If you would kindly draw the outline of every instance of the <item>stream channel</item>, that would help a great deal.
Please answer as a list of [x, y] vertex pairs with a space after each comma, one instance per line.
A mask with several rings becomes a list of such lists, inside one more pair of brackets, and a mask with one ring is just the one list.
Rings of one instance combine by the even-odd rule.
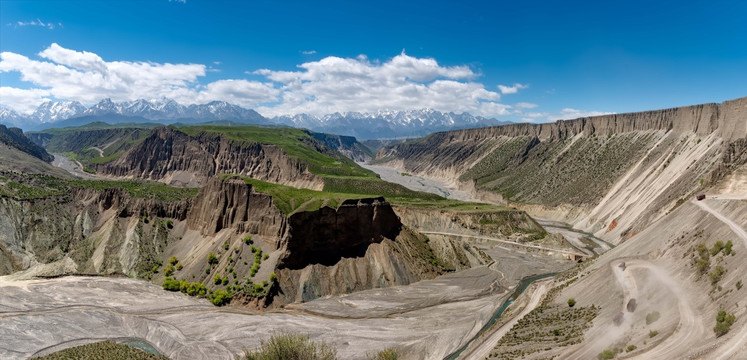
[[[433, 193], [451, 199], [465, 201], [484, 202], [474, 198], [469, 192], [459, 190], [444, 181], [422, 177], [400, 172], [396, 169], [382, 166], [359, 163], [363, 167], [379, 174], [382, 180], [397, 183], [413, 190]], [[513, 303], [526, 289], [532, 282], [554, 276], [556, 272], [530, 276], [521, 280], [510, 297], [506, 299], [484, 326], [468, 341], [458, 350], [445, 358], [449, 360], [456, 360], [467, 347], [493, 325], [500, 317], [507, 307]], [[547, 228], [548, 232], [559, 232], [577, 248], [581, 237], [587, 238], [595, 243], [594, 249], [579, 249], [592, 256], [610, 249], [613, 245], [597, 238], [593, 235], [571, 227], [565, 224], [544, 219], [535, 219]]]

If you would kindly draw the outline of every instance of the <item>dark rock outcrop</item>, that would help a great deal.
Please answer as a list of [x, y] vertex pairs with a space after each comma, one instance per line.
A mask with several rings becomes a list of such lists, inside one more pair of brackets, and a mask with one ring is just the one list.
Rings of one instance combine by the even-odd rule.
[[321, 264], [327, 266], [334, 265], [344, 257], [360, 257], [364, 256], [369, 245], [382, 242], [384, 238], [395, 239], [401, 230], [401, 223], [388, 202], [381, 198], [368, 198], [370, 199], [346, 200], [336, 209], [325, 207], [313, 212], [302, 212], [291, 215], [289, 219], [289, 231], [281, 245], [286, 247], [286, 255], [279, 260], [278, 268], [299, 269], [312, 264]]
[[49, 163], [55, 158], [52, 155], [48, 154], [44, 148], [36, 144], [23, 134], [22, 130], [14, 127], [8, 128], [4, 125], [0, 125], [0, 142], [8, 146], [19, 150], [35, 157]]

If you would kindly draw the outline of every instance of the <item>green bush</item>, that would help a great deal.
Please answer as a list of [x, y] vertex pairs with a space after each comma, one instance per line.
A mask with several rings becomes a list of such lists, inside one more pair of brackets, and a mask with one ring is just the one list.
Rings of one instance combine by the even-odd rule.
[[173, 279], [167, 276], [162, 285], [164, 290], [171, 291], [179, 291], [180, 289], [180, 282], [177, 280]]
[[724, 253], [725, 255], [729, 255], [732, 254], [733, 249], [732, 251], [733, 244], [731, 240], [728, 240], [724, 247]]
[[740, 279], [735, 285], [737, 290], [740, 290], [742, 287], [742, 282]]
[[222, 279], [219, 274], [215, 274], [214, 277], [214, 284], [216, 285], [220, 285], [222, 283]]
[[249, 234], [243, 238], [243, 240], [246, 245], [250, 245], [253, 244], [252, 236]]
[[628, 347], [627, 345], [626, 352], [631, 352], [637, 349], [637, 346], [633, 345], [629, 345]]
[[216, 306], [222, 306], [230, 302], [232, 295], [228, 292], [224, 290], [220, 289], [219, 289], [212, 293], [210, 297], [210, 301]]
[[229, 282], [229, 280], [227, 276], [225, 274], [222, 279], [222, 283], [223, 285], [227, 285]]
[[207, 257], [207, 260], [208, 264], [213, 265], [217, 264], [218, 263], [218, 259], [216, 255], [212, 252], [210, 252]]
[[270, 281], [274, 283], [275, 282], [277, 281], [277, 276], [274, 272], [270, 274]]
[[336, 349], [323, 342], [317, 343], [310, 340], [308, 336], [297, 334], [279, 334], [273, 336], [267, 341], [262, 341], [260, 347], [253, 351], [246, 350], [243, 359], [248, 360], [329, 360], [333, 360], [337, 359]]
[[709, 275], [711, 282], [711, 284], [717, 284], [721, 279], [726, 271], [722, 266], [718, 265]]
[[397, 360], [399, 355], [396, 349], [390, 347], [383, 350], [372, 356], [368, 356], [368, 360]]
[[164, 275], [168, 277], [169, 276], [173, 275], [174, 271], [175, 271], [174, 267], [170, 264], [169, 265], [168, 264], [164, 270]]
[[713, 248], [710, 251], [711, 256], [715, 256], [716, 255], [724, 249], [725, 245], [722, 241], [718, 241], [714, 244]]
[[660, 317], [660, 313], [657, 311], [655, 311], [646, 315], [646, 324], [648, 325], [652, 323], [657, 321]]
[[173, 265], [172, 266], [177, 264], [178, 262], [178, 261], [177, 257], [173, 256], [171, 257], [170, 257], [168, 261], [169, 265]]
[[650, 330], [649, 333], [649, 338], [652, 338], [658, 335], [658, 331], [656, 330]]
[[568, 299], [567, 303], [569, 307], [573, 307], [576, 303], [575, 299], [573, 298], [569, 298], [571, 299]]
[[730, 330], [730, 326], [735, 322], [735, 315], [731, 314], [727, 314], [724, 310], [718, 312], [716, 320], [716, 324], [714, 327], [714, 331], [717, 337], [723, 336]]
[[598, 358], [602, 360], [607, 360], [614, 359], [618, 353], [618, 349], [607, 349], [598, 355]]

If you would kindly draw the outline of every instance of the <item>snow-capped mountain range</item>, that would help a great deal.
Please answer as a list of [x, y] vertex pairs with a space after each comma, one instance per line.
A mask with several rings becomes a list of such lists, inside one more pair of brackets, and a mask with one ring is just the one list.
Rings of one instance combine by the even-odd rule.
[[343, 114], [335, 113], [319, 117], [307, 114], [300, 114], [292, 116], [281, 116], [270, 119], [274, 123], [311, 129], [315, 131], [354, 136], [360, 139], [373, 139], [411, 137], [423, 136], [433, 132], [478, 127], [503, 125], [510, 123], [504, 121], [472, 115], [468, 113], [441, 112], [427, 108], [426, 109], [399, 111], [380, 111], [373, 113], [348, 112]]
[[105, 99], [88, 108], [76, 101], [44, 102], [30, 115], [20, 114], [8, 108], [0, 107], [0, 123], [20, 127], [27, 131], [54, 127], [77, 126], [96, 121], [112, 123], [139, 122], [153, 122], [167, 124], [178, 122], [187, 123], [202, 123], [222, 120], [250, 124], [283, 125], [336, 134], [354, 136], [360, 139], [398, 138], [423, 136], [433, 132], [457, 129], [500, 125], [508, 123], [472, 115], [468, 113], [457, 114], [452, 112], [446, 113], [430, 109], [399, 111], [381, 111], [373, 113], [348, 112], [343, 114], [335, 113], [322, 116], [303, 114], [265, 118], [255, 111], [221, 101], [215, 101], [205, 104], [182, 105], [171, 99], [164, 98], [155, 100], [141, 99], [117, 103], [109, 99]]

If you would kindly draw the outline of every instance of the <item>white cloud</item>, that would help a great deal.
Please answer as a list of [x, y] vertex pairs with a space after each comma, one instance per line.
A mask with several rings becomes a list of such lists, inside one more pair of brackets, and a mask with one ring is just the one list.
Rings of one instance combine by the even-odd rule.
[[481, 83], [469, 81], [479, 75], [466, 66], [441, 66], [435, 59], [410, 57], [404, 52], [385, 62], [371, 62], [363, 55], [353, 58], [327, 57], [317, 61], [301, 64], [298, 71], [276, 71], [268, 69], [257, 70], [252, 74], [265, 76], [276, 83], [281, 92], [281, 103], [274, 106], [264, 106], [256, 109], [267, 116], [283, 114], [310, 113], [319, 115], [328, 113], [353, 111], [370, 112], [383, 109], [400, 110], [429, 107], [441, 111], [470, 112], [478, 115], [491, 116], [508, 114], [509, 105], [499, 104], [500, 94], [485, 89]]
[[316, 50], [309, 50], [307, 51], [302, 51], [301, 53], [304, 55], [311, 55], [316, 54]]
[[614, 114], [614, 112], [608, 112], [588, 110], [581, 110], [570, 108], [563, 108], [559, 114], [550, 115], [546, 118], [551, 121], [558, 120], [576, 119], [578, 118], [595, 116], [604, 115]]
[[538, 104], [531, 103], [525, 102], [520, 102], [515, 104], [514, 103], [514, 107], [520, 109], [530, 109], [538, 107]]
[[[482, 83], [473, 80], [480, 75], [466, 66], [442, 66], [435, 59], [411, 57], [403, 53], [385, 61], [371, 61], [363, 55], [353, 58], [327, 57], [316, 61], [300, 64], [296, 71], [281, 71], [262, 69], [248, 73], [253, 76], [262, 75], [266, 80], [223, 79], [207, 83], [200, 82], [208, 72], [218, 70], [203, 64], [182, 64], [122, 61], [107, 61], [96, 53], [67, 49], [55, 43], [39, 53], [39, 59], [34, 59], [12, 52], [0, 52], [0, 72], [18, 72], [22, 81], [32, 84], [30, 89], [4, 88], [0, 102], [20, 112], [27, 112], [46, 99], [75, 100], [85, 104], [92, 104], [109, 97], [114, 101], [167, 97], [186, 104], [223, 100], [249, 108], [254, 108], [267, 116], [305, 112], [320, 115], [337, 112], [417, 109], [426, 107], [441, 111], [467, 112], [484, 116], [509, 115], [514, 107], [500, 103], [501, 96], [498, 92], [487, 90]], [[534, 104], [518, 103], [517, 110], [530, 108]]]
[[500, 85], [497, 86], [502, 94], [513, 94], [517, 93], [519, 89], [525, 89], [529, 87], [528, 83], [526, 85], [518, 83], [516, 83], [512, 86]]
[[54, 30], [56, 26], [63, 27], [62, 23], [58, 22], [57, 24], [50, 22], [45, 22], [39, 19], [35, 19], [37, 20], [26, 21], [26, 22], [22, 21], [18, 21], [15, 23], [16, 27], [36, 26], [46, 28], [50, 30]]
[[41, 89], [31, 89], [29, 90], [10, 87], [0, 87], [0, 103], [7, 105], [19, 113], [30, 113], [34, 111], [38, 105], [47, 100], [45, 97], [49, 96], [49, 92]]

